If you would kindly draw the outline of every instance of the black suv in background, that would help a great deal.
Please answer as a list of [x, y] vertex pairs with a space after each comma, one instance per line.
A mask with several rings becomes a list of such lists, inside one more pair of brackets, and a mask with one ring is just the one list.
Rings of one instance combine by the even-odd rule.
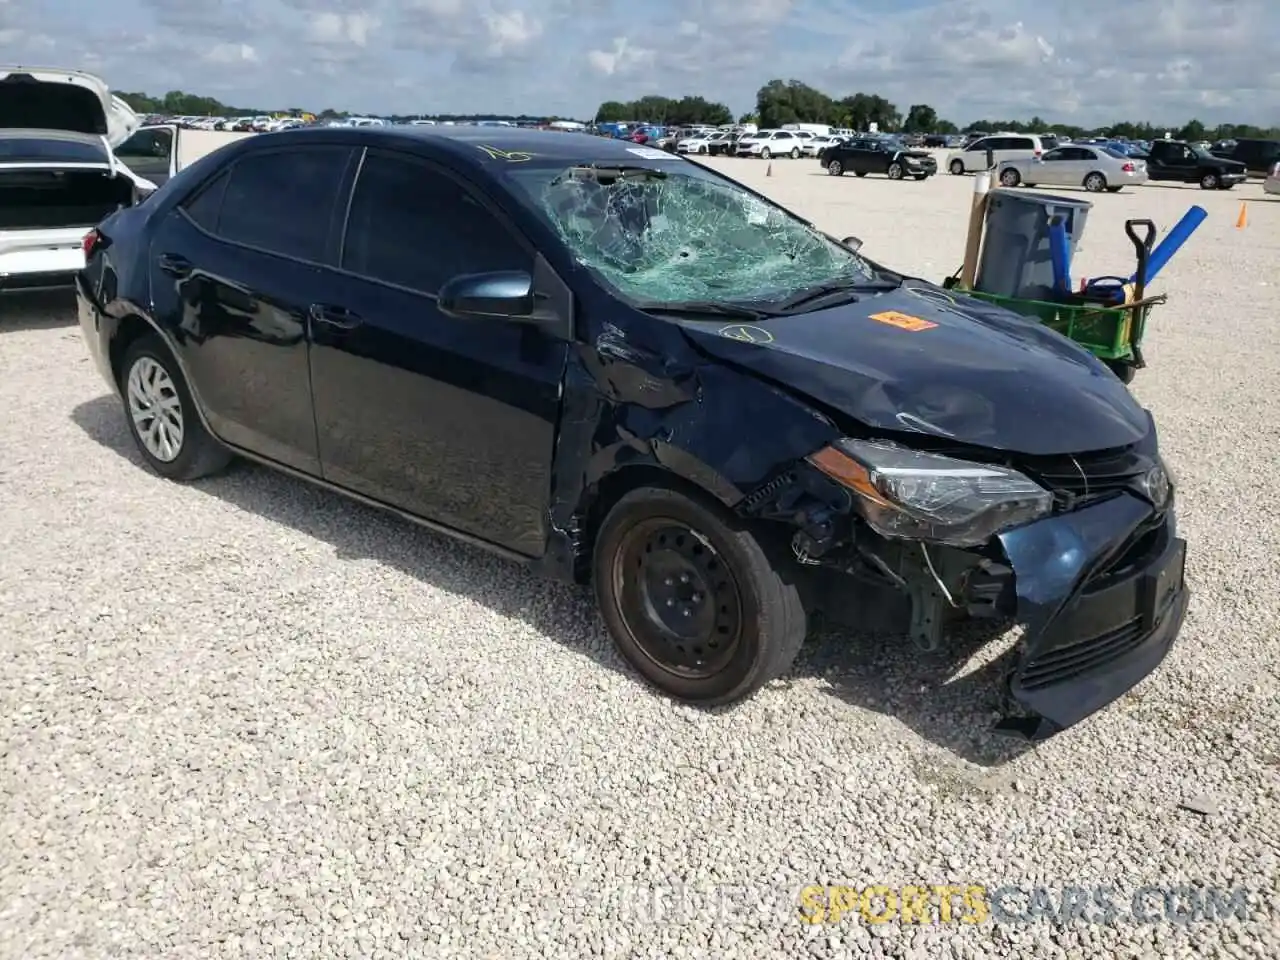
[[1157, 140], [1152, 142], [1146, 161], [1149, 180], [1191, 183], [1198, 183], [1202, 189], [1228, 189], [1248, 179], [1245, 164], [1231, 159], [1226, 159], [1215, 155], [1205, 148], [1182, 141], [1168, 140]]
[[1243, 163], [1250, 175], [1265, 177], [1273, 165], [1280, 161], [1280, 141], [1259, 139], [1236, 139], [1214, 147], [1211, 152], [1218, 157]]

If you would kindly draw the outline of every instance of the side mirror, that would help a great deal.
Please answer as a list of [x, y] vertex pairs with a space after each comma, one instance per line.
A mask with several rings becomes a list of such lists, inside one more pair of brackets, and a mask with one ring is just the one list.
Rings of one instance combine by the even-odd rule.
[[438, 308], [446, 315], [463, 318], [469, 317], [530, 318], [534, 311], [533, 281], [529, 273], [504, 271], [456, 276], [441, 287], [437, 297]]
[[840, 243], [856, 253], [861, 248], [863, 241], [859, 238], [855, 236], [849, 236], [842, 239]]

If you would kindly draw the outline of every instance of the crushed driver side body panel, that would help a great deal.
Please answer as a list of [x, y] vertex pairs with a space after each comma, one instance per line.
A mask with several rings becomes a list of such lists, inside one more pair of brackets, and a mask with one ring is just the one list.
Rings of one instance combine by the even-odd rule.
[[836, 419], [782, 388], [699, 354], [673, 325], [652, 321], [628, 326], [629, 335], [609, 323], [570, 354], [565, 380], [550, 520], [553, 536], [541, 565], [550, 575], [581, 580], [587, 562], [593, 505], [603, 486], [626, 471], [644, 466], [674, 473], [709, 493], [742, 516], [778, 530], [792, 554], [810, 604], [840, 621], [842, 601], [882, 605], [905, 618], [894, 621], [926, 652], [946, 641], [946, 625], [957, 616], [1009, 620], [1024, 628], [1008, 678], [1002, 732], [1039, 741], [1072, 726], [1128, 691], [1162, 662], [1181, 626], [1189, 597], [1181, 578], [1185, 543], [1177, 537], [1172, 499], [1159, 510], [1141, 496], [1140, 476], [1046, 518], [1006, 532], [978, 551], [883, 539], [857, 520], [852, 495], [804, 459], [843, 433]]

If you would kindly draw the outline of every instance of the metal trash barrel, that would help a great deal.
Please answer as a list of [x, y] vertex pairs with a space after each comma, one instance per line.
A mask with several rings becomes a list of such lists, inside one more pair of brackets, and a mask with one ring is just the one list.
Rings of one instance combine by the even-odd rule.
[[999, 296], [1030, 300], [1052, 300], [1054, 296], [1054, 277], [1048, 226], [1054, 216], [1063, 216], [1072, 254], [1077, 250], [1092, 202], [1013, 188], [994, 188], [988, 194], [983, 243], [974, 285], [976, 290]]

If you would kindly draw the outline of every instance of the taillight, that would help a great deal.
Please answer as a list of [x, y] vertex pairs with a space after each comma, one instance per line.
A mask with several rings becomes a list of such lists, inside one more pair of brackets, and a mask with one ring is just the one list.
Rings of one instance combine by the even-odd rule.
[[84, 256], [88, 260], [96, 248], [101, 237], [101, 233], [95, 228], [89, 231], [82, 239], [82, 248]]
[[1033, 156], [1037, 158], [1042, 155], [1042, 150], [1036, 148], [1033, 152]]
[[1122, 165], [1122, 172], [1132, 173], [1136, 171], [1135, 164], [1131, 162], [1127, 162]]

